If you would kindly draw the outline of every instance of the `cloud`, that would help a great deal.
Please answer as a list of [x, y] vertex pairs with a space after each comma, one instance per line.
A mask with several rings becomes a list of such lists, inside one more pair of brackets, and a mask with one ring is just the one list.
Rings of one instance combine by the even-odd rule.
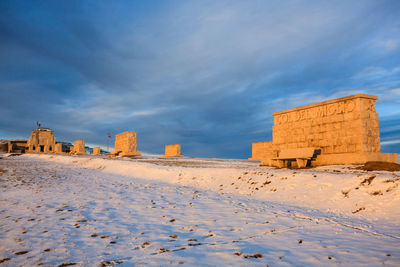
[[[166, 143], [181, 143], [184, 155], [247, 158], [251, 152], [251, 142], [266, 140], [271, 136], [272, 112], [359, 92], [377, 94], [383, 103], [378, 109], [382, 120], [389, 115], [392, 120], [400, 117], [394, 110], [399, 101], [398, 86], [398, 62], [394, 59], [399, 58], [397, 16], [400, 6], [397, 1], [329, 2], [234, 1], [168, 2], [115, 2], [106, 4], [95, 1], [69, 1], [64, 3], [4, 1], [0, 5], [0, 87], [3, 103], [0, 107], [0, 135], [27, 137], [38, 119], [54, 130], [58, 139], [68, 141], [84, 138], [90, 143], [104, 145], [107, 131], [115, 134], [128, 130], [137, 130], [140, 150], [152, 153], [162, 153]], [[389, 131], [384, 136], [389, 141], [397, 135]], [[383, 124], [383, 133], [387, 124]]]

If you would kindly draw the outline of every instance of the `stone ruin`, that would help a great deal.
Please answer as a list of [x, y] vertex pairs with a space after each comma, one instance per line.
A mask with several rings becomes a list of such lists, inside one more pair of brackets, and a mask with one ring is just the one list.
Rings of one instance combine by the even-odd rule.
[[32, 134], [27, 143], [27, 152], [34, 153], [50, 153], [54, 152], [56, 143], [56, 139], [54, 136], [54, 132], [51, 130], [47, 128], [39, 128], [37, 129], [32, 131]]
[[0, 151], [10, 153], [25, 153], [27, 150], [27, 141], [25, 140], [6, 140], [6, 143], [4, 143], [0, 144]]
[[94, 147], [93, 150], [93, 155], [101, 155], [101, 151], [100, 147]]
[[115, 150], [108, 155], [111, 157], [119, 156], [126, 157], [130, 157], [139, 156], [142, 154], [141, 153], [137, 151], [137, 141], [136, 132], [132, 131], [129, 131], [122, 133], [115, 136]]
[[55, 153], [59, 154], [64, 153], [63, 150], [63, 145], [60, 143], [56, 143], [55, 146], [54, 153]]
[[85, 141], [83, 140], [76, 140], [71, 148], [71, 150], [70, 154], [77, 155], [83, 155], [88, 154], [85, 151]]
[[165, 148], [165, 157], [182, 157], [183, 155], [181, 153], [181, 148], [180, 144], [172, 144], [170, 145], [166, 145]]
[[397, 163], [398, 158], [396, 153], [380, 153], [380, 140], [378, 115], [375, 102], [378, 98], [377, 96], [362, 94], [350, 96], [299, 107], [274, 113], [273, 140], [271, 141], [252, 143], [252, 160], [261, 160], [261, 165], [281, 167], [295, 166], [299, 167], [341, 164], [363, 164], [369, 161], [380, 161]]

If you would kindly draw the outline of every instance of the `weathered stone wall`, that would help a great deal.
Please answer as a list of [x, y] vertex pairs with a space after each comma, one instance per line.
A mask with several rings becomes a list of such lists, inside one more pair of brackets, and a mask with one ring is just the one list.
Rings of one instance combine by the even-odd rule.
[[62, 148], [62, 143], [56, 143], [55, 146], [54, 153], [63, 153]]
[[115, 140], [115, 149], [114, 153], [122, 152], [118, 155], [123, 156], [137, 156], [141, 154], [140, 152], [137, 152], [137, 143], [136, 132], [132, 131], [129, 131], [116, 135]]
[[165, 148], [165, 157], [180, 157], [182, 156], [181, 152], [181, 148], [180, 144], [172, 144], [170, 145], [166, 145]]
[[304, 106], [274, 113], [273, 139], [271, 143], [253, 143], [253, 158], [258, 160], [261, 156], [262, 165], [270, 165], [279, 161], [280, 152], [293, 151], [298, 151], [302, 149], [311, 148], [319, 149], [321, 153], [311, 162], [312, 166], [335, 164], [362, 164], [368, 161], [377, 161], [398, 162], [397, 154], [391, 153], [380, 153], [379, 121], [375, 103], [377, 97], [370, 95], [360, 94], [346, 97]]
[[258, 142], [252, 143], [252, 157], [248, 159], [251, 160], [261, 160], [264, 158], [273, 157], [277, 156], [277, 155], [276, 151], [273, 150], [273, 146], [272, 141], [265, 141], [263, 142]]
[[7, 143], [3, 142], [5, 143], [0, 143], [0, 152], [8, 152], [8, 143]]
[[101, 152], [100, 147], [94, 147], [93, 150], [93, 155], [101, 155]]
[[83, 140], [76, 140], [74, 143], [73, 149], [72, 153], [75, 154], [86, 154], [85, 151], [85, 141]]
[[375, 104], [376, 96], [364, 95], [353, 96], [332, 100], [288, 110], [274, 113], [273, 140], [274, 146], [280, 149], [287, 149], [311, 147], [320, 147], [323, 154], [339, 153], [370, 152], [380, 152], [380, 146], [378, 114], [375, 109]]

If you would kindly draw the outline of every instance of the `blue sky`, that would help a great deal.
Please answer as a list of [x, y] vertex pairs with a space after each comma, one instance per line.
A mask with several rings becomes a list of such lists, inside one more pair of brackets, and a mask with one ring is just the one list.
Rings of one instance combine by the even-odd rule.
[[251, 154], [251, 142], [271, 140], [273, 120], [272, 112], [339, 97], [360, 93], [378, 95], [377, 110], [380, 115], [382, 152], [400, 152], [400, 1], [376, 1], [0, 1], [0, 138], [28, 138], [37, 121], [54, 130], [58, 141], [85, 139], [87, 144], [105, 146], [108, 132], [114, 135], [129, 130], [138, 131], [138, 147], [140, 151], [163, 154], [165, 144], [180, 143], [184, 154], [191, 156], [235, 158], [248, 158]]

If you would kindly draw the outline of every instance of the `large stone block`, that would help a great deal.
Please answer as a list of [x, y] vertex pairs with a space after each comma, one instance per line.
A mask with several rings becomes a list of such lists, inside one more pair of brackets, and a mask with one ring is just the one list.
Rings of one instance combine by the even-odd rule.
[[267, 158], [271, 158], [276, 156], [276, 154], [274, 154], [273, 148], [272, 141], [266, 141], [264, 142], [256, 142], [252, 143], [252, 157], [248, 159], [251, 160], [261, 160]]
[[93, 155], [101, 155], [101, 151], [100, 147], [94, 147], [93, 150]]
[[80, 155], [88, 154], [85, 151], [85, 141], [83, 140], [76, 140], [74, 143], [73, 147], [71, 151], [71, 154]]
[[62, 148], [62, 144], [60, 143], [56, 143], [54, 149], [54, 153], [60, 154], [63, 153]]
[[115, 140], [115, 149], [112, 153], [111, 151], [111, 156], [124, 156], [128, 157], [133, 156], [139, 156], [142, 154], [141, 153], [137, 151], [137, 141], [136, 132], [132, 131], [128, 131], [123, 133], [116, 135]]
[[[380, 139], [378, 114], [376, 110], [375, 102], [378, 97], [370, 95], [360, 94], [355, 95], [308, 105], [283, 111], [273, 113], [274, 119], [273, 134], [272, 132], [273, 140], [269, 142], [253, 143], [253, 155], [251, 159], [261, 159], [264, 165], [271, 163], [271, 148], [275, 151], [279, 151], [287, 149], [292, 149], [312, 147], [317, 147], [321, 149], [321, 160], [318, 161], [318, 165], [335, 164], [357, 164], [365, 163], [366, 160], [375, 159], [392, 162], [397, 157], [390, 154], [386, 154], [380, 153]], [[330, 154], [334, 156], [325, 156]]]
[[182, 157], [183, 155], [181, 153], [181, 148], [180, 144], [172, 144], [170, 145], [166, 145], [165, 148], [165, 157]]

